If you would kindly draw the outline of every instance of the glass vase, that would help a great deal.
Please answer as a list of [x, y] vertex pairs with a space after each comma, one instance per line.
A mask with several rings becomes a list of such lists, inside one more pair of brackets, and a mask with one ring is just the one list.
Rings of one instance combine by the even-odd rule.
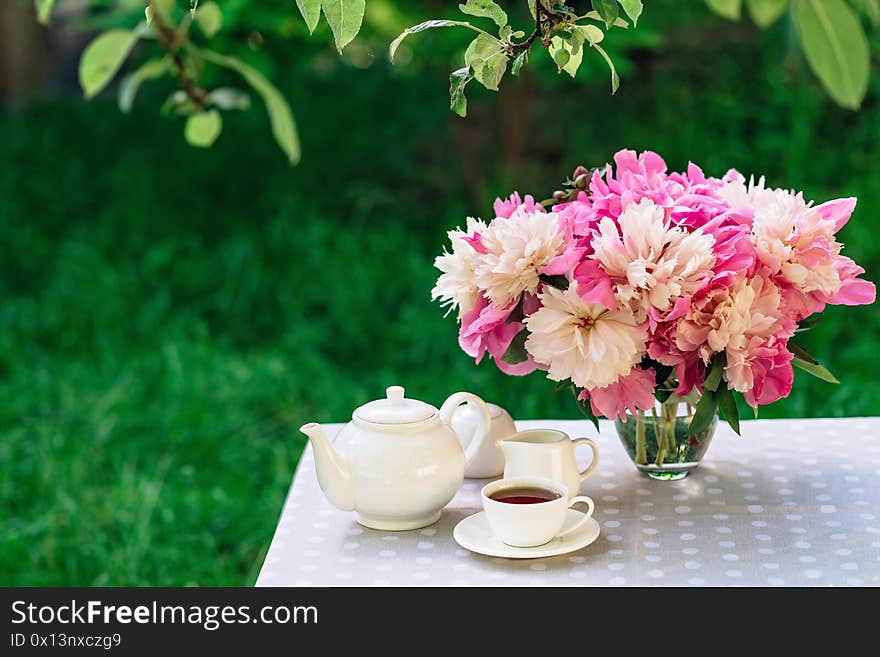
[[663, 404], [659, 402], [649, 411], [638, 411], [636, 415], [627, 414], [625, 423], [617, 418], [615, 425], [619, 437], [628, 455], [639, 470], [652, 478], [660, 480], [678, 480], [683, 478], [692, 470], [697, 467], [707, 450], [715, 431], [718, 419], [717, 413], [705, 430], [689, 436], [688, 431], [699, 397], [695, 390], [685, 397], [670, 395]]

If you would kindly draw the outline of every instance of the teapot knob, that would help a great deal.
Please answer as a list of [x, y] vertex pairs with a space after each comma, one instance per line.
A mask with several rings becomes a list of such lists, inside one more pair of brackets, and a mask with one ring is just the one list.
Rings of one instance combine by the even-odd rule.
[[388, 399], [393, 403], [398, 404], [402, 403], [405, 395], [405, 391], [404, 387], [400, 386], [391, 386], [386, 389], [386, 394]]

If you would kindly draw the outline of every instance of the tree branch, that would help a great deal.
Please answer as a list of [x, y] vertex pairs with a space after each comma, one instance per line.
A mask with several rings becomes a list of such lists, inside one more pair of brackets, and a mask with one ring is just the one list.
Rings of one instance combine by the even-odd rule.
[[171, 60], [181, 88], [199, 109], [203, 109], [207, 93], [189, 75], [186, 69], [186, 64], [180, 53], [177, 34], [164, 20], [159, 11], [152, 7], [151, 0], [145, 0], [146, 7], [152, 9], [152, 23], [155, 25], [159, 43]]
[[511, 43], [512, 53], [515, 53], [530, 49], [536, 39], [541, 36], [542, 32], [541, 24], [545, 16], [545, 11], [540, 1], [541, 0], [535, 0], [535, 29], [524, 41], [517, 43]]

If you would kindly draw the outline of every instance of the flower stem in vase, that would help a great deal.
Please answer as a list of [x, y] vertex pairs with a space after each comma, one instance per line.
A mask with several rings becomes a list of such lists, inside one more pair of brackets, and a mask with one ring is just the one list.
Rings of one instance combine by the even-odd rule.
[[641, 464], [647, 464], [646, 439], [646, 435], [645, 416], [643, 411], [639, 410], [636, 419], [636, 463]]

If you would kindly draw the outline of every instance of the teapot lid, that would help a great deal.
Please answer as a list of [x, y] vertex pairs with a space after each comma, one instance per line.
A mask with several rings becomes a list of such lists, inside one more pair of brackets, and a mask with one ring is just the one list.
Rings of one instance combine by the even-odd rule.
[[433, 416], [437, 413], [437, 409], [429, 404], [418, 400], [405, 398], [405, 389], [400, 386], [391, 386], [386, 389], [386, 398], [374, 400], [358, 408], [353, 414], [355, 418], [367, 422], [381, 424], [399, 424], [420, 422]]

